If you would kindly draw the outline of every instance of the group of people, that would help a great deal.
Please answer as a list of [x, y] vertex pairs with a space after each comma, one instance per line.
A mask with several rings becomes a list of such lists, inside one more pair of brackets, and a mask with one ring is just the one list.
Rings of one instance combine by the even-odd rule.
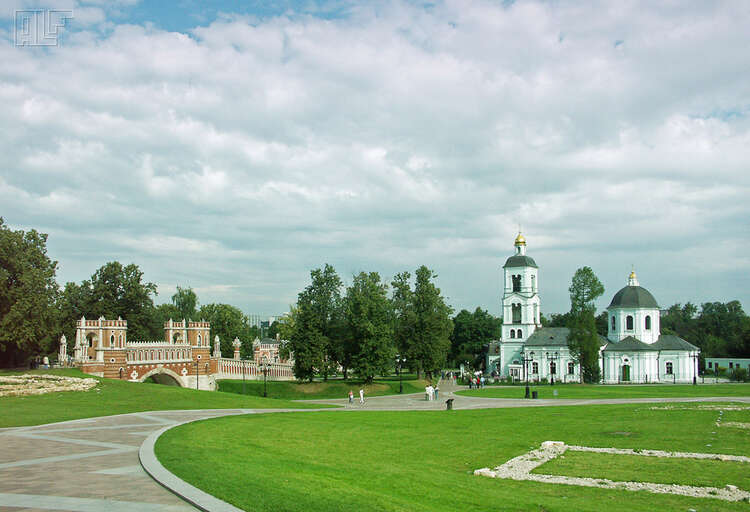
[[469, 377], [468, 381], [469, 389], [474, 389], [472, 388], [476, 387], [476, 389], [484, 388], [485, 384], [485, 378], [482, 374], [482, 377], [478, 376], [475, 378]]
[[428, 401], [438, 400], [439, 388], [436, 386], [434, 387], [430, 384], [426, 386], [425, 391], [425, 399]]
[[[363, 387], [359, 389], [359, 404], [362, 405], [365, 403], [364, 396], [364, 389]], [[353, 404], [354, 402], [354, 395], [352, 390], [350, 389], [348, 394], [349, 404]]]

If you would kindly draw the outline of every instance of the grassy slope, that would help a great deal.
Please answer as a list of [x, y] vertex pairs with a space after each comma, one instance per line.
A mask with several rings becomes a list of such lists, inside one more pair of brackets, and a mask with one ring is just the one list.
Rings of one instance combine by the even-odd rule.
[[[35, 425], [53, 422], [83, 418], [153, 410], [247, 408], [307, 408], [313, 405], [218, 392], [200, 391], [156, 384], [136, 383], [97, 378], [100, 382], [96, 388], [85, 392], [62, 392], [22, 397], [0, 397], [0, 427]], [[73, 369], [32, 373], [47, 373], [78, 377], [91, 377]], [[3, 372], [4, 375], [21, 372]]]
[[[268, 397], [288, 400], [311, 399], [346, 398], [350, 389], [357, 396], [363, 381], [330, 380], [326, 382], [318, 381], [311, 383], [281, 382], [271, 381], [267, 382], [268, 390]], [[397, 394], [399, 390], [399, 383], [397, 379], [388, 378], [386, 379], [377, 379], [373, 384], [365, 385], [365, 396], [377, 396]], [[243, 384], [241, 380], [222, 380], [218, 382], [220, 390], [233, 393], [242, 393]], [[428, 381], [403, 380], [403, 390], [405, 394], [423, 392]], [[247, 395], [263, 396], [263, 381], [248, 381], [244, 382]]]
[[[714, 500], [493, 479], [472, 475], [472, 469], [493, 467], [538, 446], [544, 440], [561, 440], [570, 444], [750, 454], [750, 431], [716, 426], [717, 411], [696, 409], [654, 410], [645, 405], [575, 407], [446, 411], [315, 413], [270, 414], [217, 419], [188, 424], [167, 432], [157, 443], [156, 453], [164, 465], [183, 479], [246, 510], [364, 511], [399, 510], [578, 510], [583, 511], [690, 510], [747, 510], [747, 504]], [[750, 421], [750, 413], [743, 411], [725, 417], [725, 421]], [[698, 483], [688, 471], [680, 472], [682, 484]]]
[[[532, 385], [530, 390], [538, 392], [540, 398], [633, 398], [641, 397], [645, 398], [664, 397], [688, 397], [692, 396], [701, 397], [716, 396], [720, 397], [743, 396], [750, 396], [750, 384], [708, 384], [695, 386], [691, 385], [605, 385], [559, 384], [554, 386], [546, 385]], [[465, 390], [456, 392], [461, 395], [488, 398], [523, 398], [525, 391], [524, 386], [515, 386], [497, 387], [493, 386], [478, 390]], [[558, 393], [557, 397], [553, 395], [554, 390]]]

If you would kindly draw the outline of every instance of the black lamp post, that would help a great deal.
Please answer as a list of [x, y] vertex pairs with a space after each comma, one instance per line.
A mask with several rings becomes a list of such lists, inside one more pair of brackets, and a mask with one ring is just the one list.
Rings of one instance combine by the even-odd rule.
[[524, 360], [525, 370], [526, 383], [525, 390], [525, 398], [530, 398], [529, 377], [528, 364], [533, 361], [533, 357], [534, 353], [531, 351], [528, 357], [524, 352], [523, 362]]
[[554, 372], [552, 372], [552, 366], [550, 366], [550, 385], [554, 387], [555, 377], [557, 373], [558, 369], [558, 363], [559, 353], [555, 352], [551, 357], [549, 351], [547, 354], [548, 359], [551, 359], [554, 365]]
[[403, 393], [402, 376], [402, 369], [403, 365], [406, 361], [406, 357], [402, 357], [398, 354], [397, 354], [395, 359], [397, 367], [398, 374], [399, 376], [399, 393], [401, 394]]
[[693, 353], [692, 357], [694, 361], [693, 368], [693, 385], [697, 385], [697, 378], [698, 358], [698, 353]]
[[264, 377], [264, 397], [267, 397], [267, 382], [268, 362], [268, 358], [267, 356], [263, 356], [262, 361], [262, 366]]
[[243, 392], [242, 394], [245, 395], [246, 390], [245, 385], [245, 359], [241, 359], [242, 367], [242, 374], [243, 384], [242, 388]]
[[196, 390], [199, 390], [199, 362], [197, 361], [194, 362], [196, 369]]

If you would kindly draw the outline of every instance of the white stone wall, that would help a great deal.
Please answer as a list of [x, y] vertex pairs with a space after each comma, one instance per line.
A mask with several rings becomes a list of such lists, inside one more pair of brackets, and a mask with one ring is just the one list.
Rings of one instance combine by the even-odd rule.
[[612, 352], [604, 352], [604, 358], [603, 377], [605, 383], [614, 384], [626, 382], [622, 380], [623, 375], [622, 370], [625, 365], [630, 366], [630, 377], [628, 382], [633, 383], [648, 383], [659, 382], [658, 361], [658, 351], [635, 351], [630, 353]]
[[[567, 346], [553, 346], [551, 347], [526, 347], [524, 350], [527, 358], [533, 358], [533, 360], [528, 362], [529, 380], [535, 382], [544, 379], [550, 381], [552, 377], [550, 363], [555, 361], [557, 368], [554, 377], [556, 382], [580, 382], [580, 367], [572, 356]], [[573, 363], [574, 374], [568, 374], [568, 364]], [[533, 362], [538, 363], [538, 373], [533, 373]]]

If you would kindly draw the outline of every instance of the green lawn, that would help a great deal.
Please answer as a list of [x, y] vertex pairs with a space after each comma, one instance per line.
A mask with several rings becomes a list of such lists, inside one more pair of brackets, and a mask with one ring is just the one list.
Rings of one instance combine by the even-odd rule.
[[[246, 408], [307, 408], [324, 406], [249, 396], [242, 396], [230, 393], [202, 391], [149, 383], [133, 383], [117, 380], [96, 378], [100, 382], [95, 388], [84, 392], [61, 392], [22, 397], [0, 397], [0, 427], [35, 425], [75, 419], [126, 413], [157, 410]], [[74, 369], [35, 371], [30, 373], [46, 373], [77, 377], [92, 377]], [[2, 376], [27, 372], [1, 372]]]
[[[732, 384], [674, 385], [667, 384], [651, 385], [592, 385], [578, 384], [532, 385], [530, 390], [538, 392], [539, 398], [560, 398], [583, 399], [614, 398], [634, 398], [679, 397], [705, 397], [714, 396], [721, 397], [750, 396], [750, 384], [744, 383], [732, 383]], [[478, 389], [457, 391], [459, 395], [487, 398], [523, 398], [525, 393], [525, 386], [494, 386]], [[553, 395], [556, 390], [557, 396]]]
[[[723, 487], [729, 483], [744, 489], [750, 489], [750, 465], [746, 463], [727, 461], [647, 457], [643, 456], [567, 451], [564, 455], [548, 462], [536, 469], [534, 473], [595, 478], [604, 478], [616, 481], [652, 482], [670, 484], [685, 484], [699, 486]], [[712, 448], [705, 448], [708, 452]]]
[[[333, 379], [326, 382], [320, 381], [301, 383], [290, 381], [271, 381], [267, 382], [268, 397], [289, 400], [347, 398], [350, 389], [358, 397], [358, 391], [363, 384], [362, 380], [337, 380]], [[399, 380], [395, 377], [377, 379], [371, 384], [365, 385], [365, 396], [379, 396], [399, 393]], [[403, 390], [405, 394], [423, 392], [428, 381], [422, 380], [416, 380], [412, 375], [411, 379], [403, 381]], [[243, 380], [219, 380], [218, 384], [221, 391], [241, 394], [243, 389]], [[264, 381], [253, 381], [245, 380], [245, 394], [263, 397]]]
[[[686, 497], [495, 479], [472, 475], [474, 469], [497, 466], [550, 440], [588, 446], [656, 449], [750, 455], [750, 430], [714, 426], [719, 412], [681, 403], [679, 409], [652, 410], [652, 404], [447, 411], [376, 412], [368, 411], [271, 414], [212, 419], [185, 425], [170, 430], [157, 441], [156, 452], [161, 462], [172, 472], [203, 489], [246, 510], [287, 511], [410, 511], [415, 510], [448, 511], [464, 510], [595, 511], [698, 510], [702, 511], [747, 510], [747, 504]], [[746, 484], [747, 476], [738, 481], [737, 465], [710, 467], [710, 481]], [[692, 465], [669, 468], [678, 482], [688, 484], [702, 481]], [[731, 421], [750, 421], [750, 413], [746, 410], [732, 413]], [[638, 466], [625, 465], [623, 471], [637, 474]]]

